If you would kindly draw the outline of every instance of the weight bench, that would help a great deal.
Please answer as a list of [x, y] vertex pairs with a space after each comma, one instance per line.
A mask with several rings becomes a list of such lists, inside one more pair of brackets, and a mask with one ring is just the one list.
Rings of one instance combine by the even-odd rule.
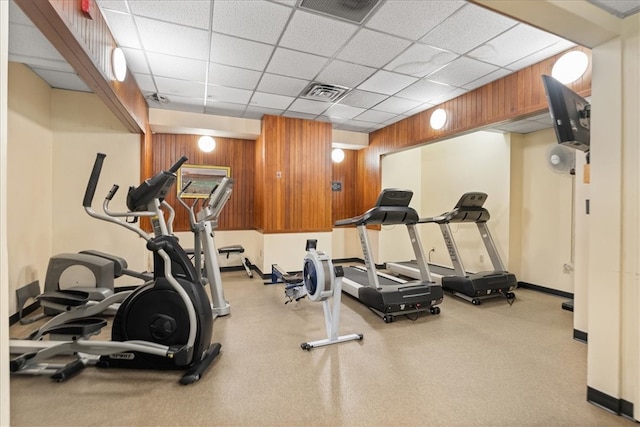
[[253, 278], [253, 274], [250, 268], [252, 264], [251, 263], [248, 258], [243, 256], [245, 249], [240, 245], [233, 245], [229, 246], [222, 247], [218, 249], [219, 254], [225, 255], [228, 260], [231, 254], [235, 254], [239, 257], [241, 265], [243, 266], [249, 278]]

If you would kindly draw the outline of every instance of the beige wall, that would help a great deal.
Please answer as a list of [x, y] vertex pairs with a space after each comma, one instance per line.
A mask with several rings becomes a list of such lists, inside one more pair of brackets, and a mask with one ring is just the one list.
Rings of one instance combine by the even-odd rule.
[[[117, 184], [121, 187], [110, 205], [110, 209], [122, 212], [126, 211], [126, 193], [130, 185], [138, 185], [140, 181], [140, 135], [129, 133], [99, 99], [94, 94], [59, 90], [54, 90], [52, 98], [53, 168], [51, 175], [53, 184], [53, 228], [51, 253], [74, 252], [87, 249], [93, 249], [115, 254], [126, 259], [132, 270], [144, 270], [146, 266], [147, 252], [144, 241], [135, 234], [121, 227], [89, 217], [81, 205], [90, 173], [97, 153], [101, 152], [107, 154], [92, 206], [97, 211], [101, 211], [104, 198], [113, 184]], [[137, 283], [135, 279], [121, 278], [120, 284]]]
[[[422, 205], [422, 172], [420, 152], [420, 148], [404, 151], [383, 157], [381, 166], [382, 170], [382, 188], [395, 188], [408, 189], [413, 191], [410, 207], [414, 208], [420, 216], [424, 216], [421, 211]], [[379, 251], [374, 253], [376, 263], [380, 264], [389, 261], [405, 261], [415, 259], [407, 228], [401, 224], [396, 226], [383, 226], [380, 232], [369, 230], [370, 234], [379, 233]]]
[[589, 243], [588, 265], [582, 266], [588, 270], [588, 298], [587, 305], [589, 341], [588, 354], [588, 385], [613, 397], [619, 397], [634, 403], [635, 419], [640, 418], [640, 391], [638, 385], [640, 381], [640, 340], [638, 324], [640, 320], [639, 266], [640, 261], [638, 213], [640, 209], [640, 180], [638, 172], [640, 153], [638, 148], [640, 107], [638, 103], [640, 80], [638, 69], [640, 16], [636, 15], [625, 20], [621, 37], [596, 47], [593, 51], [592, 118], [591, 127], [591, 181], [589, 185], [591, 212], [588, 223]]
[[[519, 280], [537, 285], [571, 293], [573, 289], [573, 280], [572, 233], [573, 227], [572, 216], [574, 176], [567, 174], [559, 174], [552, 171], [547, 164], [547, 149], [557, 144], [553, 128], [520, 136], [519, 143], [521, 147], [521, 161], [519, 173], [522, 179], [520, 194], [522, 201], [522, 207], [520, 215], [521, 229], [521, 249], [519, 263]], [[577, 153], [573, 153], [585, 157], [582, 152]], [[565, 271], [565, 264], [570, 267]]]
[[[92, 165], [98, 151], [106, 153], [107, 157], [93, 207], [100, 208], [102, 200], [113, 183], [120, 183], [121, 189], [113, 202], [114, 207], [124, 209], [124, 197], [129, 184], [139, 184], [139, 136], [128, 132], [95, 95], [73, 91], [53, 90], [28, 68], [20, 64], [10, 63], [8, 103], [8, 206], [7, 219], [10, 226], [7, 234], [9, 269], [9, 300], [10, 314], [16, 313], [15, 289], [39, 279], [42, 290], [49, 258], [56, 253], [95, 249], [113, 253], [126, 258], [131, 269], [145, 270], [147, 253], [143, 241], [130, 232], [89, 217], [82, 208], [82, 199]], [[121, 279], [122, 285], [136, 281]]]
[[[485, 205], [491, 215], [488, 225], [504, 264], [508, 265], [509, 232], [510, 150], [508, 135], [488, 132], [476, 132], [472, 134], [386, 156], [382, 160], [382, 187], [399, 187], [414, 190], [411, 206], [415, 208], [421, 217], [435, 216], [452, 209], [464, 192], [475, 191], [486, 192], [489, 196]], [[453, 224], [452, 229], [465, 266], [469, 271], [491, 270], [491, 264], [475, 224]], [[379, 262], [415, 259], [405, 227], [385, 227], [380, 233], [380, 256]], [[432, 224], [419, 225], [419, 231], [424, 249], [432, 262], [450, 267], [451, 263], [439, 226]], [[428, 255], [431, 248], [436, 250]]]
[[7, 202], [8, 206], [7, 219], [9, 226], [7, 234], [9, 270], [9, 284], [8, 297], [11, 315], [17, 312], [15, 290], [35, 280], [40, 280], [41, 290], [44, 285], [44, 277], [52, 248], [52, 235], [53, 221], [52, 210], [53, 192], [52, 169], [53, 135], [51, 128], [51, 107], [52, 91], [47, 84], [28, 68], [21, 64], [9, 63], [8, 114], [8, 141]]

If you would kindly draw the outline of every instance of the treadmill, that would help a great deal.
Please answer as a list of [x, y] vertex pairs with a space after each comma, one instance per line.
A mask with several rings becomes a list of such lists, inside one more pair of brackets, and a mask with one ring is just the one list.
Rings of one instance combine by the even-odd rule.
[[[506, 271], [486, 223], [490, 217], [489, 213], [483, 206], [487, 198], [487, 194], [478, 192], [464, 193], [453, 210], [436, 217], [419, 219], [419, 223], [435, 223], [439, 225], [452, 262], [453, 268], [429, 264], [429, 268], [434, 278], [447, 290], [452, 291], [454, 295], [469, 301], [475, 305], [481, 304], [482, 299], [501, 296], [506, 297], [511, 305], [516, 295], [512, 292], [517, 286], [517, 281], [515, 275]], [[484, 272], [472, 273], [466, 271], [449, 225], [451, 223], [475, 223], [493, 265], [493, 270]], [[394, 262], [386, 264], [387, 269], [394, 273], [413, 278], [420, 277], [420, 270], [416, 261]]]
[[[411, 190], [385, 189], [380, 194], [374, 207], [359, 216], [337, 221], [334, 226], [356, 226], [362, 247], [364, 257], [365, 267], [352, 266], [344, 268], [343, 290], [367, 306], [387, 323], [391, 323], [396, 316], [418, 313], [428, 311], [432, 314], [440, 314], [440, 308], [436, 306], [443, 301], [443, 290], [431, 278], [422, 246], [417, 234], [416, 223], [420, 220], [417, 212], [408, 206], [413, 194]], [[408, 281], [377, 272], [367, 232], [367, 225], [397, 225], [404, 224], [407, 228], [416, 258], [419, 277], [414, 281]]]

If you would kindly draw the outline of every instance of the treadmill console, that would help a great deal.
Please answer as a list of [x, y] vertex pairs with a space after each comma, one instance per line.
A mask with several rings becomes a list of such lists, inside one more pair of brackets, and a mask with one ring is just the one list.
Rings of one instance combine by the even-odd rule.
[[487, 194], [479, 192], [470, 192], [462, 195], [462, 196], [455, 206], [455, 208], [465, 208], [482, 207], [485, 202], [487, 198]]
[[380, 194], [376, 202], [375, 207], [387, 206], [398, 207], [408, 207], [412, 197], [413, 193], [411, 190], [396, 189], [390, 188], [392, 189], [384, 189]]

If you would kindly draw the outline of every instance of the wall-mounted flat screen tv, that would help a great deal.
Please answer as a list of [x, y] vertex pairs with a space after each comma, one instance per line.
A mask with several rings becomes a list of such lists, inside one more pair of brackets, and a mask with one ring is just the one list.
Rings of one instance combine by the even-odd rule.
[[542, 77], [550, 112], [554, 127], [558, 143], [583, 151], [589, 151], [590, 145], [590, 106], [589, 102], [551, 76], [543, 75]]

